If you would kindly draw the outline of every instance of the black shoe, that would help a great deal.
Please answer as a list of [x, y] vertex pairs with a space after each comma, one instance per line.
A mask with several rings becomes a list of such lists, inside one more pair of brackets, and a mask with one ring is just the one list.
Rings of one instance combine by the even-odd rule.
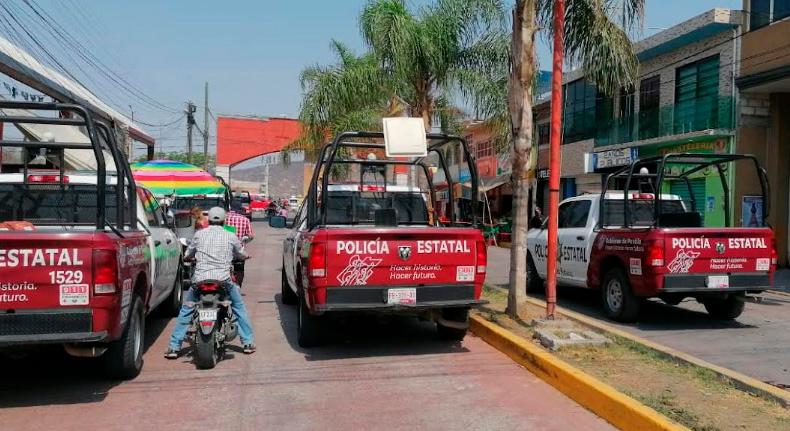
[[256, 348], [254, 344], [247, 344], [243, 346], [243, 353], [246, 354], [251, 354], [255, 352], [256, 350]]
[[180, 353], [176, 350], [172, 349], [169, 349], [165, 352], [164, 357], [167, 359], [173, 360], [178, 358], [179, 354]]

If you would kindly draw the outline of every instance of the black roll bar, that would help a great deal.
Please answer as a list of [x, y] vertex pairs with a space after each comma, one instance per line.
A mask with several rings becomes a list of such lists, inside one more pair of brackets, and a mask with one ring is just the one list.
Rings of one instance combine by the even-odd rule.
[[[318, 221], [316, 211], [316, 196], [311, 194], [317, 193], [318, 180], [319, 172], [323, 169], [324, 173], [321, 179], [321, 224], [325, 225], [327, 214], [326, 210], [329, 180], [329, 172], [332, 165], [336, 163], [369, 163], [374, 161], [335, 161], [339, 148], [385, 148], [384, 144], [373, 143], [350, 142], [346, 139], [359, 139], [363, 138], [376, 139], [383, 139], [385, 135], [381, 132], [357, 132], [344, 132], [336, 136], [332, 142], [322, 147], [312, 176], [310, 190], [307, 197], [308, 201], [308, 224], [313, 227]], [[448, 194], [452, 203], [454, 199], [452, 188], [453, 185], [449, 169], [439, 148], [452, 141], [460, 142], [465, 153], [469, 170], [472, 189], [473, 215], [473, 226], [478, 226], [477, 207], [478, 201], [478, 175], [474, 155], [469, 152], [469, 147], [466, 141], [461, 137], [440, 133], [426, 133], [426, 139], [440, 141], [428, 146], [428, 150], [437, 153], [448, 183]], [[413, 161], [379, 161], [380, 164], [391, 164], [422, 165], [427, 177], [427, 168], [422, 162], [422, 158], [418, 158]], [[451, 205], [451, 225], [456, 224], [454, 205]], [[430, 181], [431, 193], [435, 203], [435, 194], [432, 181]]]
[[[628, 191], [633, 178], [656, 178], [656, 191], [654, 198], [654, 226], [658, 227], [661, 207], [661, 185], [665, 179], [679, 179], [685, 182], [692, 200], [692, 206], [696, 207], [695, 198], [688, 179], [689, 176], [710, 166], [716, 166], [721, 180], [725, 196], [725, 221], [728, 227], [731, 221], [730, 213], [729, 188], [721, 164], [745, 160], [751, 160], [757, 171], [761, 186], [763, 202], [763, 222], [765, 226], [769, 211], [769, 196], [770, 190], [765, 169], [761, 167], [756, 157], [751, 154], [716, 154], [694, 153], [668, 153], [663, 155], [649, 157], [637, 160], [627, 166], [607, 175], [604, 187], [601, 193], [599, 227], [605, 226], [604, 216], [605, 218], [604, 204], [606, 193], [614, 180], [626, 178], [623, 192], [624, 210], [624, 226], [630, 226], [628, 199]], [[668, 164], [698, 165], [693, 168], [678, 175], [667, 174], [666, 169]], [[633, 174], [637, 166], [647, 166], [656, 163], [657, 169], [655, 174]]]
[[97, 230], [104, 230], [106, 223], [105, 193], [106, 181], [106, 167], [100, 140], [97, 131], [96, 123], [87, 109], [78, 104], [52, 102], [44, 103], [11, 101], [3, 100], [0, 104], [0, 109], [18, 109], [53, 112], [61, 113], [66, 111], [81, 118], [42, 117], [34, 116], [29, 117], [0, 115], [0, 123], [25, 124], [64, 125], [85, 127], [90, 142], [89, 146], [84, 143], [42, 142], [28, 141], [28, 142], [9, 140], [0, 141], [0, 146], [6, 146], [23, 147], [23, 153], [25, 160], [23, 167], [23, 175], [27, 179], [27, 148], [32, 146], [46, 148], [77, 149], [92, 148], [96, 160], [97, 170], [97, 219], [96, 224]]

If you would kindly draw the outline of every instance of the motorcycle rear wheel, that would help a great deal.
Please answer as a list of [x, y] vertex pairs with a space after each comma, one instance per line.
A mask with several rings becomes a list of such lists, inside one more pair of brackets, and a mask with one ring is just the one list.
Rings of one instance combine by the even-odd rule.
[[211, 369], [215, 367], [218, 361], [219, 357], [217, 345], [217, 332], [215, 328], [210, 334], [206, 335], [199, 331], [195, 336], [195, 356], [194, 358], [197, 368], [202, 369]]

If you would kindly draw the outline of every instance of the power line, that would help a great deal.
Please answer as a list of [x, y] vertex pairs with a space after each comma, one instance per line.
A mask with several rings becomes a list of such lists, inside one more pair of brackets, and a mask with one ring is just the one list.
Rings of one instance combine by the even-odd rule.
[[55, 32], [59, 38], [63, 40], [71, 46], [83, 60], [107, 78], [132, 95], [155, 108], [168, 112], [174, 113], [179, 111], [161, 103], [155, 99], [149, 96], [113, 70], [97, 57], [81, 43], [79, 41], [33, 0], [22, 0], [33, 12], [33, 13]]

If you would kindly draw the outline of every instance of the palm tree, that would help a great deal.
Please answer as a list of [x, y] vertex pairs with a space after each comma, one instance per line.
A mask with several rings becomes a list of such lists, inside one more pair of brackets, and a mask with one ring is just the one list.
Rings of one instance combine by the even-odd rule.
[[430, 128], [432, 116], [441, 113], [443, 107], [448, 108], [454, 91], [459, 91], [476, 110], [489, 101], [489, 95], [485, 94], [479, 78], [496, 74], [507, 66], [507, 38], [504, 25], [504, 10], [498, 0], [440, 0], [415, 12], [408, 9], [405, 0], [372, 0], [366, 5], [360, 17], [360, 29], [364, 40], [378, 60], [385, 73], [396, 83], [397, 96], [408, 104], [412, 116], [424, 118], [426, 129]]
[[[536, 70], [535, 35], [539, 28], [552, 29], [554, 0], [516, 0], [513, 13], [513, 29], [511, 46], [512, 64], [508, 88], [508, 102], [513, 133], [512, 182], [514, 193], [513, 200], [514, 216], [509, 289], [507, 313], [514, 317], [519, 315], [525, 299], [526, 285], [528, 210], [528, 195], [531, 180], [534, 176], [534, 164], [531, 159], [533, 139], [532, 86]], [[565, 29], [564, 36], [566, 57], [583, 66], [586, 78], [601, 91], [611, 95], [621, 87], [632, 87], [637, 74], [638, 62], [627, 34], [632, 29], [641, 25], [645, 0], [566, 0]]]
[[313, 151], [319, 148], [330, 137], [338, 132], [348, 130], [374, 130], [380, 127], [379, 121], [382, 116], [395, 113], [399, 108], [391, 80], [381, 69], [375, 56], [369, 53], [359, 56], [354, 55], [345, 45], [333, 39], [330, 45], [338, 60], [337, 64], [329, 66], [311, 66], [302, 71], [300, 81], [304, 94], [300, 111], [300, 119], [303, 125], [303, 133], [290, 147]]

